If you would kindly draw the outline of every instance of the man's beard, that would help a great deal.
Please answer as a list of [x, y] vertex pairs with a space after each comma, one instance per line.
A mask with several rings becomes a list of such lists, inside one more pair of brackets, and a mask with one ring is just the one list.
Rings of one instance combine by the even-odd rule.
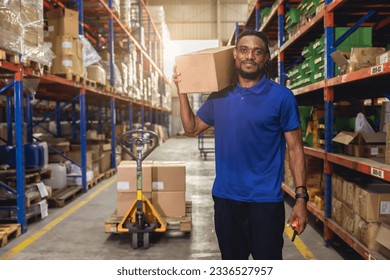
[[264, 70], [260, 68], [253, 72], [248, 72], [244, 71], [240, 66], [237, 70], [238, 74], [243, 78], [249, 80], [256, 80], [258, 77], [263, 75], [264, 74]]

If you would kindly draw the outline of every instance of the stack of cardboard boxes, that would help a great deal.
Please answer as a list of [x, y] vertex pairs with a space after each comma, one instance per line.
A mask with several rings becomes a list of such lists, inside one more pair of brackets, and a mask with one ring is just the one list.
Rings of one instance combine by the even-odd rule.
[[332, 177], [332, 219], [348, 232], [355, 237], [370, 249], [380, 251], [381, 247], [376, 238], [381, 224], [390, 223], [390, 189], [388, 184], [378, 183], [353, 182], [335, 174]]
[[51, 43], [53, 52], [55, 53], [55, 57], [52, 62], [52, 68], [51, 70], [53, 74], [73, 74], [81, 76], [85, 76], [83, 62], [83, 44], [78, 38], [78, 31], [79, 25], [78, 12], [72, 9], [58, 8], [57, 9], [49, 11], [45, 14], [48, 20], [48, 29], [45, 37], [45, 41]]
[[[186, 213], [186, 202], [185, 198], [186, 186], [186, 170], [184, 162], [176, 161], [144, 161], [142, 164], [142, 187], [143, 195], [151, 201], [154, 207], [159, 214], [164, 217], [183, 217]], [[118, 165], [117, 176], [117, 216], [124, 216], [136, 200], [137, 182], [137, 176], [136, 172], [137, 168], [135, 161], [123, 161]]]

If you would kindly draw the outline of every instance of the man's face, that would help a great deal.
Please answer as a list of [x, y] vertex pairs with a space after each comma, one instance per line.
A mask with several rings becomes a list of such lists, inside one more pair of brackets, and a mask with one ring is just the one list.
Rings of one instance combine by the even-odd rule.
[[254, 80], [258, 78], [263, 73], [265, 64], [269, 61], [269, 55], [267, 51], [267, 47], [263, 40], [258, 37], [253, 35], [249, 35], [241, 38], [236, 47], [233, 51], [233, 55], [235, 60], [235, 66], [239, 74], [242, 78], [250, 80]]

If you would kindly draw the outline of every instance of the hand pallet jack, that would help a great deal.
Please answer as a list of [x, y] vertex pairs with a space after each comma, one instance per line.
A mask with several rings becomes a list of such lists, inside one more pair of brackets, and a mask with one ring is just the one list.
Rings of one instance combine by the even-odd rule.
[[[132, 242], [132, 246], [135, 250], [141, 246], [146, 249], [149, 248], [149, 243], [150, 233], [155, 232], [164, 233], [167, 229], [167, 225], [165, 221], [155, 209], [150, 200], [143, 195], [142, 188], [142, 161], [158, 146], [159, 140], [158, 136], [153, 131], [141, 130], [131, 130], [121, 135], [120, 142], [124, 150], [136, 161], [137, 167], [137, 199], [131, 206], [121, 221], [118, 226], [118, 232], [127, 232], [131, 234]], [[131, 149], [135, 146], [136, 150], [136, 156]]]

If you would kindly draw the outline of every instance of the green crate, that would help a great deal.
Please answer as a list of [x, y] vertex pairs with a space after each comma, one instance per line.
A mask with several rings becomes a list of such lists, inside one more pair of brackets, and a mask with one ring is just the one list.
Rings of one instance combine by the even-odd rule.
[[[372, 27], [360, 27], [356, 30], [338, 46], [337, 45], [337, 50], [345, 52], [350, 52], [351, 48], [358, 47], [364, 48], [365, 47], [372, 47]], [[348, 29], [349, 31], [349, 27], [336, 27], [335, 30], [335, 40], [339, 39]]]

